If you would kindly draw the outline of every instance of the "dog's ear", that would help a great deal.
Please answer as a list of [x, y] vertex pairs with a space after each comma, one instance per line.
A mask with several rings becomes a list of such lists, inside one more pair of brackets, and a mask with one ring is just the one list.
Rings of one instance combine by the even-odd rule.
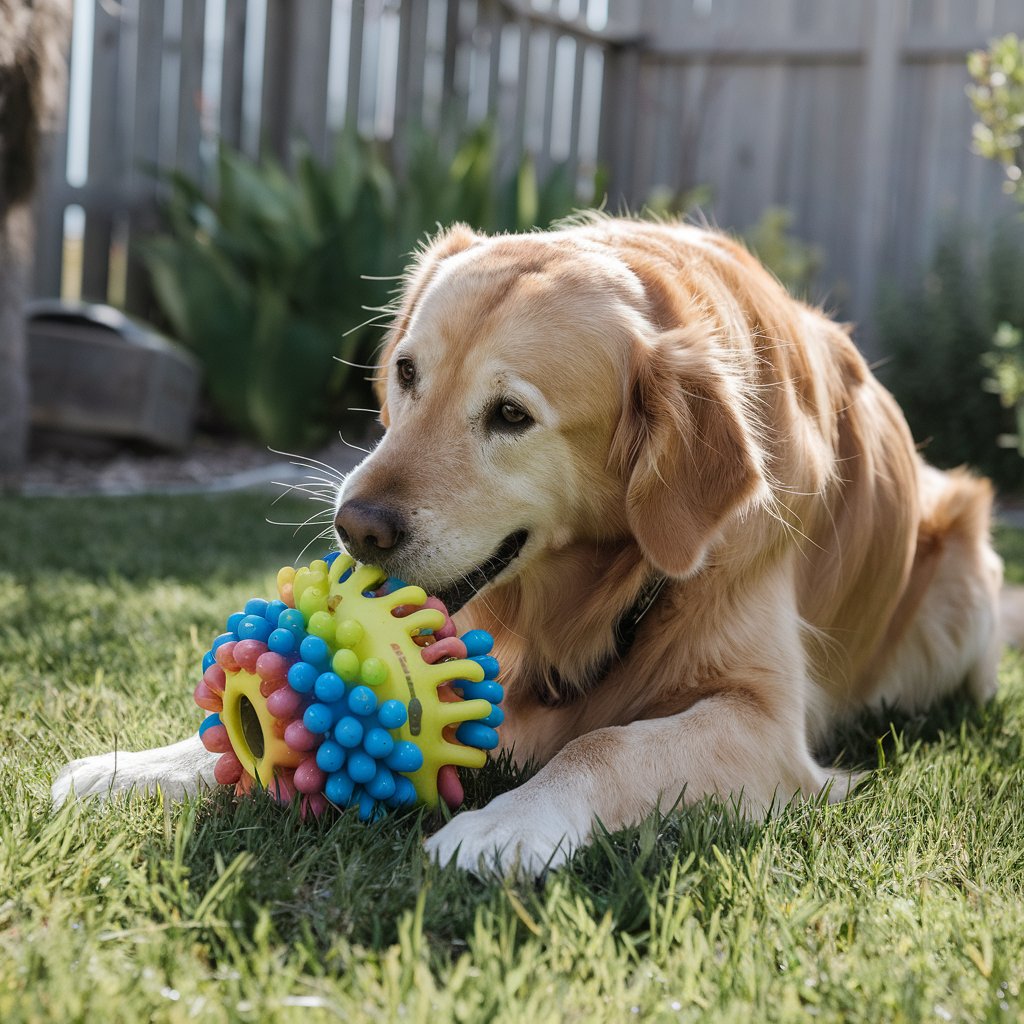
[[480, 238], [466, 224], [457, 223], [435, 235], [416, 256], [404, 276], [402, 291], [397, 313], [391, 325], [381, 350], [373, 386], [381, 409], [381, 421], [386, 428], [388, 421], [386, 402], [386, 376], [392, 353], [407, 330], [415, 309], [441, 263], [446, 259], [471, 247]]
[[665, 574], [676, 577], [689, 576], [700, 568], [708, 549], [728, 519], [763, 495], [766, 485], [761, 468], [763, 456], [755, 442], [736, 380], [722, 357], [715, 353], [706, 332], [694, 329], [668, 332], [649, 342], [636, 342], [632, 355], [622, 414], [611, 447], [612, 462], [626, 481], [627, 518], [633, 534], [647, 559]]

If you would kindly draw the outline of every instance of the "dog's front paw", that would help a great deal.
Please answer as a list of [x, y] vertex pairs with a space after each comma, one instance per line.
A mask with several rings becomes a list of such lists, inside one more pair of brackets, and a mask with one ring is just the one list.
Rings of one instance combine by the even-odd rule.
[[81, 799], [92, 797], [104, 798], [123, 791], [153, 792], [158, 786], [166, 796], [177, 798], [196, 791], [203, 783], [210, 784], [213, 780], [213, 767], [218, 757], [206, 751], [196, 736], [176, 744], [141, 752], [115, 752], [79, 759], [68, 764], [60, 772], [50, 788], [53, 805], [59, 806], [72, 795]]
[[481, 877], [489, 875], [540, 877], [545, 871], [561, 866], [585, 840], [589, 824], [577, 816], [571, 817], [563, 813], [561, 808], [534, 800], [521, 801], [515, 791], [497, 797], [483, 809], [461, 813], [426, 841], [425, 848], [428, 855], [443, 865], [452, 863]]
[[58, 774], [51, 787], [51, 798], [54, 806], [60, 806], [72, 795], [81, 798], [96, 796], [102, 797], [113, 791], [116, 774], [116, 753], [110, 753], [78, 759], [69, 763]]

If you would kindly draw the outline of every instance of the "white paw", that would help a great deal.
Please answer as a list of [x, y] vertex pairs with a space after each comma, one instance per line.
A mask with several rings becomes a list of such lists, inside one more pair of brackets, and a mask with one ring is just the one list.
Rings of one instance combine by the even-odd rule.
[[546, 871], [560, 867], [585, 840], [590, 825], [578, 814], [568, 814], [554, 804], [534, 799], [523, 799], [516, 790], [499, 796], [481, 810], [462, 812], [426, 841], [425, 848], [428, 855], [443, 865], [452, 863], [479, 876], [489, 875], [538, 877]]
[[212, 771], [218, 755], [208, 753], [196, 736], [176, 744], [142, 752], [115, 752], [78, 759], [65, 766], [51, 785], [51, 797], [54, 805], [59, 806], [71, 796], [82, 799], [92, 797], [105, 798], [116, 793], [131, 790], [139, 792], [154, 792], [158, 786], [165, 795], [175, 798], [197, 791], [202, 784], [212, 784]]

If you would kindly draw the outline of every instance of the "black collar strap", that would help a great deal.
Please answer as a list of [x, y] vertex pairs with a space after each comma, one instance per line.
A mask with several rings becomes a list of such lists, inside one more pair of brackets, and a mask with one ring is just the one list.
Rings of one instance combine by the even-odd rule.
[[582, 693], [588, 692], [608, 675], [614, 664], [625, 660], [633, 646], [641, 621], [654, 605], [668, 581], [667, 576], [655, 575], [644, 585], [635, 601], [616, 621], [613, 627], [615, 648], [603, 661], [593, 666], [571, 691], [567, 692], [557, 668], [551, 667], [548, 677], [548, 688], [541, 690], [540, 699], [545, 705], [555, 705], [573, 700]]
[[[641, 621], [656, 602], [668, 580], [666, 576], [656, 575], [645, 584], [637, 598], [628, 610], [616, 621], [613, 631], [615, 642], [614, 657], [621, 661], [625, 659], [632, 647]], [[601, 675], [606, 674], [610, 666], [610, 658], [603, 668]]]

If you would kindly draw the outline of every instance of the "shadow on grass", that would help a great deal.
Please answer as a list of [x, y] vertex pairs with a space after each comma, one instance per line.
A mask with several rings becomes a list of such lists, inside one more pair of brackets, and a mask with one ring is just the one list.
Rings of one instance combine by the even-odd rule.
[[[742, 819], [735, 806], [710, 799], [665, 813], [654, 813], [635, 826], [611, 833], [599, 827], [594, 839], [553, 876], [539, 882], [480, 879], [453, 868], [440, 869], [423, 857], [422, 840], [442, 826], [448, 813], [418, 809], [363, 824], [352, 812], [303, 821], [293, 808], [282, 808], [263, 796], [237, 801], [226, 791], [218, 791], [188, 804], [178, 828], [185, 830], [181, 857], [190, 883], [200, 894], [215, 890], [235, 858], [244, 858], [231, 886], [220, 885], [219, 918], [234, 922], [233, 941], [255, 942], [266, 918], [277, 941], [302, 944], [325, 970], [344, 970], [352, 946], [381, 950], [400, 940], [402, 918], [422, 912], [423, 930], [434, 958], [445, 960], [458, 955], [481, 920], [505, 927], [515, 944], [531, 935], [530, 921], [544, 920], [554, 886], [583, 901], [597, 919], [607, 915], [636, 951], [642, 953], [652, 921], [652, 907], [684, 895], [698, 916], [729, 907], [733, 873], [744, 872], [765, 844], [800, 842], [816, 812], [813, 799], [778, 809], [765, 824]], [[957, 694], [923, 715], [865, 714], [839, 733], [825, 754], [848, 767], [876, 768], [881, 748], [888, 764], [917, 744], [973, 742], [1008, 763], [1021, 756], [1021, 740], [1004, 730], [1006, 710], [999, 700], [982, 709]], [[467, 808], [477, 807], [526, 780], [534, 770], [519, 771], [504, 756], [465, 778]], [[168, 858], [167, 842], [155, 841], [149, 855], [156, 862]]]
[[[497, 880], [483, 881], [456, 869], [440, 869], [422, 854], [423, 839], [442, 826], [449, 814], [422, 808], [389, 813], [373, 823], [361, 822], [354, 812], [328, 813], [317, 819], [302, 819], [294, 806], [282, 807], [261, 793], [237, 801], [229, 790], [221, 788], [183, 803], [175, 811], [174, 838], [154, 837], [143, 854], [167, 880], [164, 886], [174, 888], [173, 877], [180, 874], [197, 893], [219, 892], [216, 919], [232, 922], [232, 941], [254, 942], [262, 927], [260, 915], [267, 915], [275, 937], [289, 944], [302, 943], [331, 967], [331, 957], [350, 945], [382, 950], [398, 941], [400, 920], [415, 911], [422, 893], [423, 928], [435, 950], [443, 955], [459, 951], [481, 905], [504, 892]], [[481, 806], [493, 797], [525, 781], [527, 775], [502, 756], [466, 778], [466, 807]], [[219, 942], [217, 928], [210, 929], [211, 942]]]
[[906, 713], [894, 707], [868, 711], [836, 729], [828, 742], [816, 753], [819, 763], [860, 771], [871, 770], [891, 761], [906, 749], [918, 743], [933, 744], [949, 740], [985, 743], [1002, 763], [1013, 764], [1019, 762], [1022, 750], [1021, 737], [1007, 734], [1005, 728], [1007, 708], [998, 698], [981, 707], [963, 691], [959, 689], [924, 712]]

